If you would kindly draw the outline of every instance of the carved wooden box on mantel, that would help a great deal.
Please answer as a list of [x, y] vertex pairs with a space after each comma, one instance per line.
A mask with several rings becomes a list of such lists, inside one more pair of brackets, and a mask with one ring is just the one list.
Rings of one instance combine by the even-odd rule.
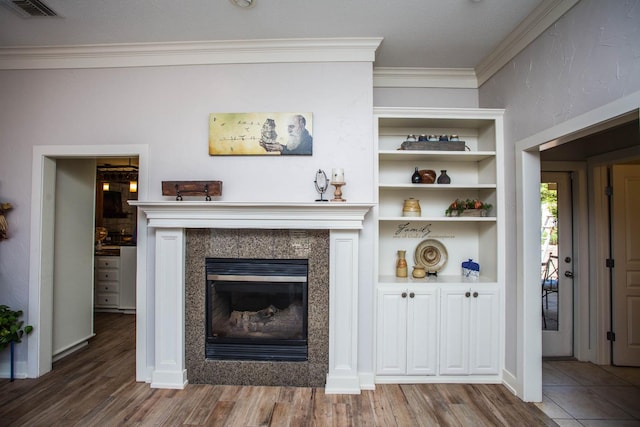
[[222, 196], [222, 181], [162, 181], [162, 196], [176, 196], [176, 200], [183, 200], [183, 196], [205, 196], [205, 201], [210, 201], [212, 196]]

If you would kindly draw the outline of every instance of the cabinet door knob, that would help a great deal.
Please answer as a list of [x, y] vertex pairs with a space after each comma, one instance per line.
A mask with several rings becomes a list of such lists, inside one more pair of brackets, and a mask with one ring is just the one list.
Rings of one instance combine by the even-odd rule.
[[410, 298], [414, 298], [415, 296], [415, 294], [416, 293], [412, 292], [409, 294]]
[[402, 298], [406, 298], [407, 296], [407, 294], [408, 293], [404, 292], [401, 294]]
[[468, 290], [465, 294], [465, 297], [469, 298], [471, 294]]
[[473, 295], [474, 298], [477, 298], [478, 296], [478, 292], [474, 292]]

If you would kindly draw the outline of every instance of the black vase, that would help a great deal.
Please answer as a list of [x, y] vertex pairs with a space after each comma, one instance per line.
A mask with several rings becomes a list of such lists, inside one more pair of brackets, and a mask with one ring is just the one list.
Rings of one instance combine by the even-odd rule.
[[437, 183], [440, 184], [450, 184], [451, 182], [451, 178], [447, 175], [446, 170], [441, 170], [441, 173], [437, 180]]
[[417, 184], [421, 183], [421, 176], [419, 172], [418, 171], [418, 167], [416, 167], [414, 172], [411, 177], [411, 181], [413, 184]]

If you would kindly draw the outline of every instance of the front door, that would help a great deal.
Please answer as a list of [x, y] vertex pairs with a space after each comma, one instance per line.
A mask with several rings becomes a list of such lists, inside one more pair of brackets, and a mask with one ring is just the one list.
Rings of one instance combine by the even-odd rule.
[[640, 165], [614, 165], [612, 169], [612, 185], [613, 189], [612, 200], [611, 226], [612, 232], [612, 257], [614, 261], [613, 286], [612, 297], [613, 329], [615, 336], [613, 343], [612, 364], [626, 366], [640, 366], [640, 211]]
[[543, 172], [541, 189], [542, 201], [542, 232], [541, 251], [542, 255], [541, 276], [542, 332], [542, 350], [543, 356], [573, 356], [573, 254], [572, 244], [573, 240], [572, 209], [571, 176], [569, 172]]

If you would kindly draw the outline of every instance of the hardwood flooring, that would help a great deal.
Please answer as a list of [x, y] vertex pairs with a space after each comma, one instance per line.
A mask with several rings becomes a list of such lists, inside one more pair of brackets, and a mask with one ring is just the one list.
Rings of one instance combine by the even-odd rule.
[[96, 336], [86, 348], [54, 364], [54, 370], [38, 379], [0, 380], [0, 426], [148, 426], [152, 425], [175, 426], [447, 426], [534, 426], [557, 425], [534, 404], [522, 402], [501, 385], [435, 384], [415, 385], [377, 385], [376, 391], [364, 391], [359, 395], [326, 395], [321, 388], [223, 386], [190, 384], [183, 390], [151, 389], [148, 384], [135, 382], [135, 315], [97, 314], [95, 321]]

